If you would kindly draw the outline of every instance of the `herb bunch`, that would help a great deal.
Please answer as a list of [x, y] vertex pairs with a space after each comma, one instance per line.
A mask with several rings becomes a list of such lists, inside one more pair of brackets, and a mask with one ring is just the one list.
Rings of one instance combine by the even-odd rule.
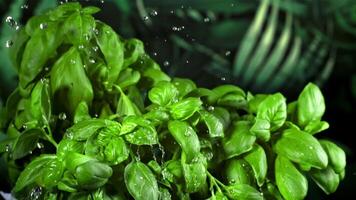
[[18, 31], [11, 49], [11, 59], [19, 75], [19, 85], [8, 99], [1, 121], [1, 127], [7, 134], [0, 144], [0, 151], [6, 160], [8, 180], [13, 186], [12, 192], [18, 200], [30, 197], [34, 199], [191, 199], [303, 199], [307, 194], [308, 182], [306, 177], [310, 177], [328, 194], [334, 192], [345, 173], [345, 152], [331, 141], [315, 139], [314, 135], [328, 128], [329, 124], [321, 119], [325, 109], [323, 96], [316, 85], [308, 83], [297, 100], [288, 104], [281, 93], [252, 95], [233, 85], [222, 85], [213, 89], [199, 88], [189, 79], [171, 78], [161, 71], [159, 66], [145, 52], [142, 42], [136, 39], [125, 40], [118, 35], [106, 24], [91, 17], [100, 10], [95, 7], [81, 7], [79, 3], [66, 3], [42, 15], [31, 18], [23, 29]]

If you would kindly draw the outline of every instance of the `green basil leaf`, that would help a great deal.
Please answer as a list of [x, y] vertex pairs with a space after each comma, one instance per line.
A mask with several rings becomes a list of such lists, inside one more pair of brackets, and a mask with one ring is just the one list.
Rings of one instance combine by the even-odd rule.
[[32, 129], [29, 129], [25, 131], [19, 136], [14, 145], [12, 155], [15, 160], [23, 157], [29, 154], [30, 154], [30, 152], [36, 148], [37, 141], [41, 138], [45, 138], [45, 134], [42, 129], [36, 128]]
[[129, 192], [135, 200], [158, 200], [159, 196], [159, 191], [157, 181], [154, 175], [151, 171], [144, 163], [137, 161], [138, 162], [133, 162], [129, 164], [125, 167], [124, 176], [126, 186]]
[[226, 176], [227, 181], [229, 185], [240, 184], [245, 184], [250, 185], [253, 183], [253, 179], [252, 170], [249, 164], [245, 160], [241, 159], [237, 159], [233, 158], [234, 159], [231, 159], [227, 162], [225, 170]]
[[111, 163], [109, 164], [116, 165], [126, 160], [129, 156], [129, 150], [126, 145], [125, 142], [122, 138], [118, 137], [113, 137], [115, 138], [112, 138], [105, 148], [104, 153], [106, 162], [107, 161]]
[[[166, 82], [170, 82], [171, 80], [171, 79], [168, 75], [158, 68], [150, 67], [141, 72], [141, 73], [143, 77], [146, 77], [144, 78], [149, 80], [148, 81], [152, 84], [149, 84], [155, 86], [159, 83], [163, 81]], [[152, 61], [151, 62], [155, 63], [152, 65], [156, 65], [157, 64]]]
[[282, 134], [281, 138], [279, 138], [274, 146], [275, 152], [280, 155], [282, 155], [293, 161], [298, 163], [310, 165], [316, 168], [321, 169], [326, 167], [328, 163], [328, 158], [326, 153], [323, 149], [318, 140], [311, 135], [305, 132], [294, 129], [286, 129]]
[[144, 46], [143, 42], [137, 39], [128, 39], [130, 40], [126, 40], [124, 46], [124, 65], [123, 69], [124, 69], [136, 62], [140, 56], [144, 55]]
[[30, 103], [31, 113], [32, 117], [38, 120], [39, 121], [43, 121], [43, 123], [41, 124], [47, 125], [50, 120], [51, 112], [51, 104], [49, 88], [49, 84], [45, 81], [39, 81], [35, 86], [32, 91], [29, 103]]
[[327, 168], [320, 170], [314, 169], [310, 171], [311, 176], [312, 178], [317, 184], [326, 194], [330, 194], [334, 192], [335, 192], [338, 187], [339, 183], [339, 175], [335, 173], [335, 171], [331, 168], [333, 167], [328, 166]]
[[261, 146], [256, 144], [253, 148], [248, 154], [244, 156], [244, 160], [246, 160], [251, 167], [254, 173], [256, 179], [259, 186], [262, 186], [265, 180], [267, 173], [267, 158], [266, 154], [264, 150]]
[[62, 139], [58, 145], [57, 150], [57, 155], [59, 158], [63, 158], [67, 155], [66, 154], [70, 152], [83, 153], [84, 149], [84, 144], [83, 142], [79, 142], [75, 140], [71, 139]]
[[72, 193], [77, 192], [78, 183], [75, 177], [72, 172], [67, 170], [66, 172], [65, 170], [63, 176], [61, 180], [58, 184], [58, 189], [64, 191]]
[[108, 180], [112, 175], [113, 172], [111, 167], [103, 163], [99, 162], [95, 160], [91, 160], [86, 162], [85, 162], [77, 166], [75, 170], [74, 175], [76, 178], [80, 187], [80, 188], [92, 190], [100, 187], [104, 185], [105, 185]]
[[185, 120], [192, 116], [195, 112], [201, 109], [202, 102], [201, 102], [199, 98], [189, 97], [187, 98], [182, 100], [171, 105], [170, 108], [170, 112], [173, 119], [181, 120]]
[[208, 107], [208, 110], [212, 110], [212, 112], [220, 121], [223, 125], [225, 131], [229, 128], [231, 121], [231, 119], [230, 114], [228, 110], [222, 107]]
[[287, 117], [287, 110], [286, 101], [282, 94], [278, 93], [277, 94], [271, 95], [265, 98], [266, 99], [260, 103], [262, 104], [259, 105], [256, 118], [265, 120], [269, 121], [270, 125], [270, 129], [271, 131], [275, 131], [281, 127], [284, 123]]
[[331, 165], [331, 166], [336, 173], [340, 173], [344, 171], [346, 166], [346, 156], [344, 150], [339, 147], [335, 144], [329, 141], [325, 140], [319, 140], [320, 143], [327, 154], [329, 159], [329, 165]]
[[256, 137], [250, 133], [249, 128], [250, 130], [250, 123], [247, 121], [238, 121], [234, 126], [233, 128], [230, 136], [223, 139], [223, 147], [227, 158], [231, 158], [242, 154], [251, 150], [256, 139]]
[[151, 121], [153, 125], [159, 125], [168, 121], [169, 120], [169, 116], [168, 113], [162, 110], [158, 109], [154, 109], [144, 114], [144, 118], [149, 120]]
[[109, 120], [103, 119], [97, 119], [93, 118], [95, 119], [90, 119], [78, 122], [68, 129], [66, 134], [69, 139], [73, 139], [77, 141], [82, 141], [86, 140], [99, 129], [105, 127], [109, 127], [118, 131], [120, 131], [121, 125], [117, 122]]
[[154, 172], [157, 174], [161, 174], [162, 169], [159, 163], [155, 160], [152, 160], [147, 163], [147, 164], [153, 171]]
[[220, 137], [224, 137], [224, 127], [222, 123], [219, 118], [218, 118], [213, 114], [209, 112], [203, 110], [201, 111], [200, 112], [202, 121], [203, 120], [209, 131], [209, 136], [212, 138]]
[[182, 156], [181, 163], [183, 171], [185, 182], [185, 189], [187, 193], [192, 193], [197, 192], [202, 189], [206, 183], [207, 179], [207, 169], [206, 171], [207, 164], [206, 160], [204, 156], [200, 154], [195, 158], [193, 160], [191, 163], [187, 164], [186, 161], [187, 157], [183, 151]]
[[250, 112], [253, 113], [257, 113], [260, 105], [268, 96], [269, 95], [262, 94], [259, 94], [255, 95], [252, 99], [248, 101], [248, 107]]
[[71, 14], [76, 11], [79, 11], [81, 8], [81, 6], [79, 2], [70, 2], [58, 6], [57, 8], [53, 10], [48, 13], [51, 20], [56, 21], [56, 20], [60, 20], [67, 17]]
[[309, 123], [308, 124], [305, 128], [304, 130], [309, 133], [313, 135], [320, 132], [325, 130], [329, 128], [329, 126], [328, 122], [324, 121], [313, 121]]
[[249, 185], [245, 184], [236, 184], [234, 185], [233, 185], [225, 187], [223, 188], [226, 190], [226, 194], [229, 198], [233, 199], [246, 200], [262, 200], [264, 199], [260, 192], [254, 188]]
[[84, 8], [81, 10], [82, 13], [90, 15], [94, 14], [100, 11], [100, 8], [93, 6], [88, 6]]
[[74, 124], [78, 123], [78, 122], [91, 119], [89, 112], [89, 109], [87, 103], [85, 101], [81, 101], [83, 102], [80, 102], [75, 110], [74, 114], [74, 118], [73, 120]]
[[299, 95], [298, 100], [298, 107], [297, 105], [298, 113], [298, 121], [300, 126], [305, 127], [309, 123], [313, 121], [319, 121], [323, 115], [325, 111], [325, 105], [323, 96], [319, 88], [315, 85], [311, 83], [309, 83], [303, 90], [301, 94]]
[[170, 200], [172, 199], [172, 195], [170, 194], [169, 190], [165, 188], [159, 187], [159, 199], [162, 200]]
[[210, 200], [228, 200], [228, 199], [223, 193], [218, 191], [218, 192], [213, 195], [213, 196], [208, 199]]
[[23, 54], [26, 44], [27, 43], [29, 39], [29, 35], [26, 33], [25, 29], [20, 29], [16, 35], [14, 36], [13, 41], [15, 41], [13, 45], [9, 49], [9, 54], [12, 64], [15, 68], [18, 72], [19, 71]]
[[156, 130], [149, 121], [141, 117], [137, 116], [129, 116], [124, 119], [124, 120], [122, 124], [122, 128], [120, 134], [121, 135], [125, 135], [125, 138], [129, 143], [139, 145], [150, 145], [157, 144], [158, 142], [158, 136]]
[[76, 46], [81, 45], [88, 43], [91, 38], [93, 34], [93, 30], [95, 27], [95, 19], [90, 15], [85, 14], [77, 11], [72, 14], [64, 21], [63, 26], [63, 32], [65, 35], [68, 42]]
[[192, 80], [188, 79], [179, 78], [175, 78], [172, 80], [172, 84], [178, 89], [179, 93], [179, 97], [181, 98], [183, 97], [195, 89], [196, 89], [196, 85]]
[[234, 94], [241, 97], [245, 98], [245, 92], [240, 88], [234, 85], [223, 85], [217, 87], [212, 90], [213, 93], [212, 94], [208, 96], [208, 100], [209, 104], [215, 104], [218, 100], [219, 99], [228, 94]]
[[58, 101], [55, 102], [61, 102], [61, 106], [65, 107], [70, 113], [74, 112], [80, 102], [84, 101], [88, 104], [90, 104], [93, 98], [93, 91], [92, 86], [85, 72], [79, 52], [75, 48], [71, 48], [63, 55], [56, 61], [51, 72], [51, 78], [50, 80], [52, 92], [54, 94], [54, 98]]
[[108, 74], [109, 88], [111, 88], [112, 84], [115, 83], [119, 76], [119, 74], [122, 69], [124, 61], [124, 46], [122, 40], [121, 42], [119, 37], [111, 27], [102, 23], [97, 23], [98, 25], [98, 29], [99, 33], [96, 38], [96, 40], [102, 53], [103, 53], [106, 63], [108, 67]]
[[53, 155], [42, 155], [31, 161], [21, 173], [16, 182], [16, 184], [14, 188], [13, 189], [14, 192], [18, 192], [25, 188], [27, 186], [35, 182], [37, 178], [41, 177], [41, 170], [46, 167], [47, 164], [53, 160], [57, 157]]
[[120, 91], [121, 94], [118, 102], [116, 112], [121, 116], [139, 115], [141, 115], [141, 111], [139, 109], [136, 105], [136, 104], [131, 101], [130, 98], [127, 97], [124, 92]]
[[40, 186], [47, 188], [51, 188], [56, 186], [62, 177], [64, 166], [62, 162], [60, 160], [56, 159], [53, 159], [49, 161], [41, 171], [41, 176], [40, 176], [38, 181], [37, 181]]
[[140, 79], [140, 75], [141, 76], [139, 72], [134, 70], [130, 68], [128, 68], [121, 72], [118, 78], [117, 83], [119, 86], [119, 87], [123, 89], [123, 90], [129, 86], [136, 84]]
[[181, 163], [179, 160], [170, 160], [164, 163], [164, 169], [162, 170], [162, 174], [163, 180], [166, 180], [172, 183], [176, 182], [180, 182], [177, 180], [180, 180], [183, 176], [183, 171]]
[[247, 102], [245, 96], [244, 96], [239, 93], [229, 93], [218, 99], [217, 104], [217, 105], [222, 106], [227, 106], [232, 107], [238, 109], [245, 109], [247, 106]]
[[265, 119], [260, 119], [256, 118], [256, 120], [253, 126], [251, 127], [250, 132], [252, 133], [258, 138], [264, 141], [269, 141], [271, 136], [270, 131], [271, 125], [269, 121]]
[[308, 188], [308, 184], [307, 180], [304, 175], [300, 173], [292, 163], [286, 158], [282, 156], [278, 155], [275, 162], [275, 174], [277, 186], [283, 197], [287, 200], [293, 200], [304, 199], [307, 193]]
[[177, 121], [169, 121], [168, 125], [168, 129], [174, 138], [180, 146], [185, 154], [187, 162], [190, 163], [195, 157], [199, 155], [200, 149], [200, 144], [199, 139], [196, 133], [193, 129], [187, 122]]
[[178, 91], [175, 86], [171, 83], [166, 81], [161, 81], [163, 82], [160, 82], [154, 87], [149, 91], [148, 96], [151, 102], [161, 106], [165, 106], [171, 104], [176, 101], [177, 101]]
[[283, 200], [283, 198], [278, 189], [273, 183], [269, 182], [268, 184], [267, 182], [267, 187], [263, 192], [265, 199], [272, 200], [272, 199], [277, 200]]
[[[21, 76], [19, 76], [19, 82], [20, 88], [24, 89], [28, 86], [31, 81], [33, 81], [42, 70], [47, 61], [54, 55], [56, 50], [62, 41], [62, 37], [58, 28], [57, 24], [53, 23], [49, 23], [46, 29], [42, 30], [39, 26], [27, 43], [22, 57], [21, 66], [19, 70], [19, 74], [24, 74]], [[60, 75], [67, 76], [62, 74]]]

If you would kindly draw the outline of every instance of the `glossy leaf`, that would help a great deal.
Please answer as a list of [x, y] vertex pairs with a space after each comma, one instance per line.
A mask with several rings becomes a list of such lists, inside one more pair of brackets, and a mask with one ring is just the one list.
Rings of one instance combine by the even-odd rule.
[[183, 152], [182, 155], [182, 166], [185, 183], [185, 188], [187, 193], [192, 193], [197, 192], [203, 188], [206, 182], [207, 176], [207, 172], [206, 165], [207, 167], [206, 159], [201, 154], [194, 158], [192, 162], [188, 164], [186, 162], [186, 156]]
[[177, 121], [169, 121], [168, 126], [169, 131], [180, 146], [185, 154], [187, 162], [190, 163], [199, 154], [200, 150], [200, 144], [199, 139], [196, 133], [193, 129], [187, 122]]
[[253, 174], [250, 165], [245, 161], [246, 160], [233, 158], [234, 159], [229, 160], [226, 165], [225, 171], [227, 182], [229, 185], [242, 184], [251, 185], [253, 182]]
[[200, 107], [202, 104], [202, 102], [197, 98], [189, 97], [187, 98], [182, 100], [178, 102], [171, 105], [170, 108], [170, 112], [173, 119], [180, 120], [185, 120], [192, 116], [195, 112], [201, 109]]
[[312, 170], [310, 173], [312, 178], [317, 184], [326, 194], [330, 194], [336, 191], [339, 184], [339, 175], [331, 168], [333, 167], [328, 166], [327, 168], [320, 170]]
[[250, 123], [246, 121], [238, 121], [234, 126], [232, 130], [231, 135], [223, 139], [223, 147], [227, 158], [231, 158], [242, 154], [251, 150], [256, 139], [256, 137], [250, 133], [249, 128], [250, 130]]
[[207, 127], [209, 131], [209, 136], [213, 138], [218, 137], [224, 137], [224, 127], [222, 122], [213, 114], [209, 112], [203, 110], [199, 112], [201, 113], [202, 119]]
[[149, 91], [148, 96], [151, 102], [161, 106], [165, 106], [174, 103], [177, 99], [178, 93], [179, 91], [175, 88], [173, 84], [166, 81], [161, 81], [163, 82], [160, 82], [154, 87]]
[[17, 139], [14, 145], [14, 149], [12, 153], [13, 159], [18, 159], [23, 157], [29, 154], [36, 148], [37, 141], [41, 138], [45, 138], [45, 133], [40, 129], [36, 128], [34, 129], [30, 129], [23, 132]]
[[154, 175], [151, 171], [144, 163], [137, 161], [138, 162], [133, 162], [129, 164], [125, 167], [124, 176], [126, 186], [129, 192], [135, 200], [158, 200], [159, 196], [159, 191], [157, 183], [157, 181]]
[[286, 158], [282, 156], [277, 156], [275, 163], [275, 173], [276, 181], [278, 188], [282, 195], [286, 200], [299, 200], [304, 199], [307, 193], [308, 187], [308, 183], [306, 179], [303, 174], [301, 174], [291, 162]]
[[275, 151], [278, 155], [282, 155], [295, 162], [312, 166], [316, 168], [321, 169], [326, 167], [328, 163], [328, 158], [326, 153], [316, 138], [305, 132], [294, 129], [286, 129], [282, 134], [281, 138], [279, 138], [274, 146]]
[[319, 88], [315, 85], [311, 83], [309, 83], [303, 90], [299, 97], [298, 98], [298, 121], [300, 126], [305, 127], [309, 123], [313, 121], [317, 121], [320, 120], [323, 115], [325, 111], [325, 104], [323, 96]]
[[329, 141], [325, 140], [319, 140], [320, 143], [327, 154], [329, 159], [329, 164], [333, 169], [336, 173], [341, 173], [345, 170], [346, 164], [346, 155], [344, 151], [339, 147], [335, 144]]
[[236, 184], [234, 185], [228, 186], [224, 188], [226, 190], [226, 194], [229, 198], [233, 199], [250, 200], [263, 200], [263, 197], [260, 192], [251, 186], [246, 184]]
[[265, 180], [267, 173], [267, 158], [266, 154], [264, 150], [261, 146], [256, 144], [250, 152], [245, 156], [244, 155], [244, 160], [246, 160], [251, 167], [254, 173], [254, 175], [257, 181], [258, 186], [262, 186]]

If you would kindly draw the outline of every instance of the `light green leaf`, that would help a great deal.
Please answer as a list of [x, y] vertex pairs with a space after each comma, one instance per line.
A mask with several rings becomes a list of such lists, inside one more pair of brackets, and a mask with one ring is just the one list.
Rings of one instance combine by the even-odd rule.
[[267, 174], [267, 158], [266, 154], [264, 150], [260, 145], [256, 144], [253, 148], [248, 154], [244, 156], [244, 160], [246, 160], [251, 167], [254, 173], [258, 185], [261, 186], [263, 185]]
[[192, 116], [195, 112], [201, 109], [202, 102], [201, 101], [199, 98], [189, 97], [187, 98], [182, 100], [178, 102], [171, 105], [170, 108], [170, 112], [173, 119], [181, 120], [185, 120]]
[[327, 154], [329, 159], [329, 164], [333, 169], [336, 173], [341, 173], [345, 170], [346, 164], [346, 156], [344, 150], [339, 147], [335, 144], [329, 141], [325, 140], [319, 140], [320, 143]]

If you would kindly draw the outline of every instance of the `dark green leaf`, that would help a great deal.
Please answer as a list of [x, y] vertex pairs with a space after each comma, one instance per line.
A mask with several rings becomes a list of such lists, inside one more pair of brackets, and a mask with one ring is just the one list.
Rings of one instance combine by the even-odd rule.
[[29, 129], [25, 131], [19, 136], [14, 145], [12, 154], [13, 158], [14, 159], [18, 159], [30, 154], [30, 152], [36, 148], [37, 141], [41, 138], [45, 138], [45, 134], [42, 129], [34, 128], [36, 129]]
[[227, 162], [225, 170], [226, 175], [226, 179], [229, 185], [241, 184], [245, 184], [250, 185], [253, 183], [253, 176], [251, 168], [249, 164], [245, 161], [246, 160], [233, 158], [234, 159], [231, 159]]
[[65, 107], [68, 111], [72, 113], [77, 107], [80, 102], [84, 101], [88, 104], [90, 104], [93, 98], [93, 91], [92, 86], [85, 72], [81, 58], [79, 53], [76, 49], [72, 47], [56, 61], [51, 72], [51, 78], [50, 80], [52, 92], [58, 103], [61, 102], [60, 106], [61, 105]]
[[75, 168], [74, 176], [75, 176], [77, 180], [80, 187], [84, 189], [90, 189], [90, 190], [98, 188], [104, 185], [105, 185], [108, 180], [112, 175], [113, 172], [110, 166], [107, 165], [94, 160], [90, 160], [79, 165]]
[[282, 134], [281, 138], [279, 138], [274, 146], [274, 148], [277, 154], [282, 155], [295, 162], [312, 166], [316, 168], [321, 169], [326, 167], [328, 163], [328, 158], [326, 153], [323, 149], [318, 140], [309, 134], [305, 132], [294, 129], [286, 129]]
[[194, 158], [192, 162], [188, 164], [186, 162], [186, 156], [183, 152], [182, 155], [182, 166], [185, 182], [185, 188], [187, 193], [192, 193], [197, 192], [202, 189], [206, 182], [207, 176], [207, 172], [206, 167], [207, 165], [205, 157], [201, 154]]
[[236, 184], [234, 185], [228, 186], [224, 188], [226, 190], [226, 194], [229, 198], [233, 199], [250, 200], [263, 200], [263, 197], [260, 192], [251, 186], [246, 184]]
[[233, 128], [230, 136], [223, 139], [223, 147], [227, 158], [231, 158], [242, 154], [251, 150], [256, 139], [256, 137], [250, 133], [249, 128], [250, 130], [250, 123], [247, 121], [238, 121], [234, 126]]
[[223, 124], [220, 120], [219, 118], [218, 118], [213, 114], [209, 112], [203, 110], [199, 112], [201, 113], [202, 119], [206, 125], [209, 131], [209, 136], [213, 138], [218, 137], [224, 137], [224, 128]]
[[267, 157], [265, 152], [263, 148], [260, 146], [256, 144], [253, 148], [248, 154], [244, 156], [244, 160], [246, 160], [251, 167], [254, 173], [256, 179], [259, 186], [262, 186], [265, 180], [267, 173]]
[[29, 164], [26, 167], [21, 173], [16, 182], [16, 184], [14, 188], [13, 189], [14, 192], [18, 192], [25, 188], [27, 186], [35, 182], [37, 178], [38, 178], [43, 174], [39, 173], [45, 168], [48, 163], [57, 158], [53, 155], [41, 155], [35, 159]]
[[276, 181], [278, 188], [282, 195], [286, 200], [293, 200], [304, 199], [307, 193], [308, 187], [308, 183], [306, 179], [303, 174], [301, 174], [291, 162], [286, 158], [282, 156], [277, 156], [275, 163], [275, 173]]
[[90, 119], [78, 122], [68, 129], [66, 134], [69, 139], [73, 139], [78, 141], [82, 141], [86, 140], [99, 129], [105, 127], [109, 127], [113, 129], [116, 129], [119, 133], [121, 126], [118, 122], [117, 122], [104, 119], [97, 119], [93, 118], [95, 119]]
[[340, 173], [344, 171], [346, 166], [346, 156], [344, 150], [339, 147], [335, 144], [329, 141], [325, 140], [319, 140], [320, 143], [327, 154], [329, 159], [329, 164], [333, 169], [336, 173]]
[[181, 120], [185, 120], [192, 116], [195, 112], [201, 109], [202, 102], [201, 102], [199, 98], [189, 97], [187, 98], [182, 100], [171, 105], [170, 108], [170, 112], [173, 119]]
[[187, 162], [190, 163], [195, 157], [199, 155], [200, 149], [200, 144], [199, 139], [196, 133], [193, 129], [187, 122], [177, 121], [169, 121], [168, 126], [168, 128], [171, 134], [181, 147], [183, 151], [185, 154]]
[[80, 102], [75, 110], [74, 114], [74, 118], [73, 120], [74, 124], [75, 124], [81, 121], [88, 120], [91, 118], [89, 114], [89, 109], [87, 103], [85, 101], [81, 101], [83, 102]]
[[138, 162], [133, 162], [129, 164], [125, 167], [124, 177], [126, 186], [129, 192], [133, 197], [136, 200], [158, 200], [159, 196], [159, 191], [157, 183], [157, 181], [154, 175], [151, 171], [144, 163], [137, 161]]
[[311, 176], [312, 178], [317, 184], [326, 194], [330, 194], [335, 192], [339, 184], [339, 175], [335, 173], [335, 171], [331, 168], [333, 167], [328, 166], [327, 168], [320, 170], [314, 169], [310, 171]]
[[173, 103], [177, 101], [178, 93], [179, 92], [176, 88], [172, 83], [165, 81], [161, 81], [163, 82], [160, 82], [154, 87], [149, 91], [148, 96], [151, 102], [161, 106], [165, 106]]
[[116, 112], [121, 116], [139, 115], [141, 115], [141, 111], [139, 109], [136, 104], [131, 101], [130, 98], [128, 98], [124, 92], [120, 91], [120, 97], [117, 105]]

